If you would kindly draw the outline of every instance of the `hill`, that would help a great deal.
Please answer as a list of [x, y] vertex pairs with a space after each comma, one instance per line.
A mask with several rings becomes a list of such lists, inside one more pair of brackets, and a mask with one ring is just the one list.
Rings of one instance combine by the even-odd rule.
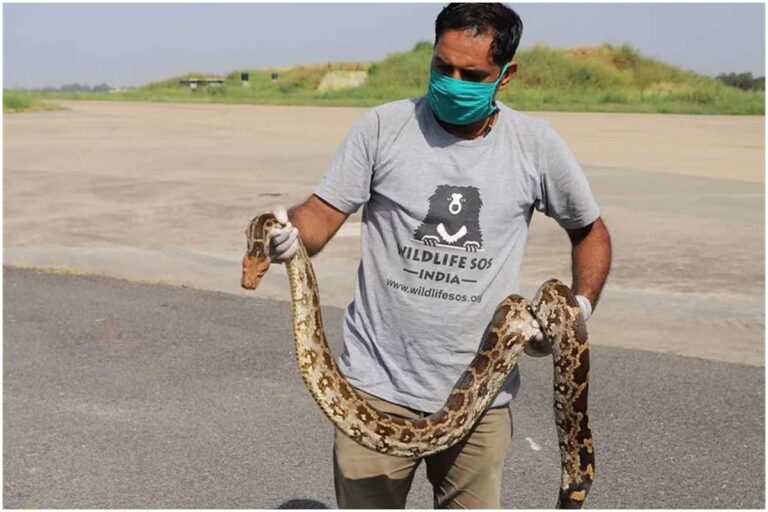
[[[539, 45], [519, 51], [515, 59], [521, 64], [519, 74], [499, 98], [517, 110], [535, 110], [725, 114], [764, 114], [764, 91], [746, 91], [643, 55], [630, 45], [617, 46], [606, 44], [599, 47], [560, 49]], [[426, 91], [432, 43], [419, 42], [410, 51], [394, 53], [376, 63], [333, 63], [277, 69], [246, 69], [234, 71], [224, 77], [222, 85], [204, 86], [193, 89], [179, 87], [180, 79], [206, 78], [205, 73], [194, 73], [151, 84], [134, 90], [107, 95], [77, 94], [66, 97], [188, 102], [192, 101], [303, 105], [371, 106], [392, 100], [423, 95]], [[241, 85], [241, 76], [244, 72], [249, 74], [248, 86]]]

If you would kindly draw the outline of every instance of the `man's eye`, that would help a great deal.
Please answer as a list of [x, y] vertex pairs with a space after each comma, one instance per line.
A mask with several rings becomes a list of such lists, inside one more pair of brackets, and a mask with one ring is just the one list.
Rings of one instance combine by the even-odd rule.
[[482, 82], [485, 77], [482, 75], [475, 74], [473, 73], [465, 73], [464, 78], [465, 80], [475, 82]]

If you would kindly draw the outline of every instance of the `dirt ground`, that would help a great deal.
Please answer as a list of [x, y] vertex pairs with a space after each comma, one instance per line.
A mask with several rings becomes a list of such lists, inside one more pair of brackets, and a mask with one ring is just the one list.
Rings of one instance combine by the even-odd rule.
[[[240, 294], [239, 278], [245, 227], [252, 217], [278, 203], [292, 205], [311, 193], [345, 134], [362, 109], [228, 105], [61, 102], [70, 110], [4, 115], [4, 264], [54, 268], [64, 272], [97, 273], [146, 282], [156, 281]], [[585, 169], [614, 241], [614, 267], [598, 308], [589, 325], [593, 343], [762, 366], [764, 362], [764, 117], [551, 113], [531, 113], [549, 121], [568, 143]], [[359, 214], [352, 217], [316, 261], [323, 303], [342, 307], [351, 299], [359, 250]], [[568, 240], [552, 220], [536, 216], [523, 264], [522, 289], [529, 295], [550, 275], [570, 281]], [[257, 293], [263, 296], [287, 300], [288, 294], [284, 273], [275, 268]]]

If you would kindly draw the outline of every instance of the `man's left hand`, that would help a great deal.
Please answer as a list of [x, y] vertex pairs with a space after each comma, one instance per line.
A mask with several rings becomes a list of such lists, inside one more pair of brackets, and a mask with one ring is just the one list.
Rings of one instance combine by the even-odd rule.
[[576, 295], [575, 297], [578, 303], [583, 317], [585, 322], [591, 317], [592, 311], [592, 306], [590, 301], [585, 296], [581, 295]]
[[[526, 346], [526, 353], [535, 356], [551, 354], [551, 343], [547, 339], [540, 324], [534, 319], [535, 326], [538, 330], [537, 334], [529, 341], [530, 347]], [[592, 306], [590, 301], [585, 296], [577, 295], [575, 297], [579, 305], [580, 310], [585, 322], [591, 317], [592, 311]]]

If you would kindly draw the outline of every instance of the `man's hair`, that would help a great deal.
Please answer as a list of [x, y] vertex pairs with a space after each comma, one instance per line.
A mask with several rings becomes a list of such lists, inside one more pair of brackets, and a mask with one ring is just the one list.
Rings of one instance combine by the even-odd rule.
[[514, 10], [500, 3], [449, 3], [438, 15], [435, 25], [435, 45], [445, 30], [472, 30], [476, 36], [491, 33], [493, 37], [491, 52], [494, 63], [501, 67], [506, 63], [512, 60], [518, 47], [522, 35], [523, 27], [523, 22]]

